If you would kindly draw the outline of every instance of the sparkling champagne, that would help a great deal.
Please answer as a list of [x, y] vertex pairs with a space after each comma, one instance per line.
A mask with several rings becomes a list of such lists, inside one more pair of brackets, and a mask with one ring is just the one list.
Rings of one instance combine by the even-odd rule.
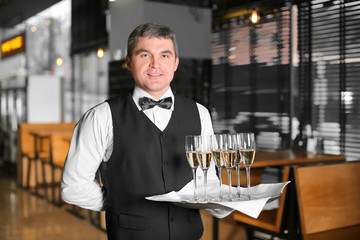
[[241, 163], [241, 158], [240, 151], [238, 150], [236, 150], [236, 158], [234, 164], [236, 165], [240, 165]]
[[234, 166], [234, 162], [236, 161], [237, 154], [235, 150], [231, 150], [227, 151], [221, 151], [221, 158], [223, 162], [225, 167], [228, 168], [232, 168]]
[[249, 166], [254, 162], [255, 154], [255, 150], [253, 149], [248, 149], [244, 150], [240, 150], [240, 154], [242, 159], [245, 166]]
[[199, 165], [199, 163], [197, 159], [197, 152], [193, 151], [187, 151], [186, 153], [187, 159], [191, 168], [197, 168]]
[[201, 168], [204, 169], [208, 169], [210, 166], [212, 154], [210, 153], [212, 152], [206, 153], [199, 152], [198, 154], [197, 152], [197, 156], [198, 162], [199, 163]]
[[217, 167], [218, 166], [219, 167], [223, 165], [221, 159], [220, 154], [220, 150], [215, 150], [217, 151], [212, 151], [212, 155], [215, 163]]

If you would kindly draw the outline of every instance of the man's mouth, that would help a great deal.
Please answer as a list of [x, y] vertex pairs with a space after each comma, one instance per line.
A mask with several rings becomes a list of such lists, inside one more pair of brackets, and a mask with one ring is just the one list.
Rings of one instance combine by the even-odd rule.
[[162, 75], [163, 74], [148, 74], [149, 76], [154, 77], [158, 77]]

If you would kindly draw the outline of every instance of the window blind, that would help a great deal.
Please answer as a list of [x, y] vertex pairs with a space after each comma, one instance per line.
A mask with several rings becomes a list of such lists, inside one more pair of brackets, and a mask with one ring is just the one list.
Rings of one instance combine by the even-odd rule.
[[250, 131], [255, 132], [258, 148], [264, 150], [276, 150], [288, 148], [290, 144], [290, 96], [289, 90], [290, 74], [290, 41], [291, 35], [290, 6], [281, 6], [263, 13], [260, 23], [254, 24], [250, 23], [248, 16], [237, 17], [215, 21], [212, 36], [212, 59], [213, 65], [212, 92], [211, 97], [214, 132], [233, 132]]
[[335, 154], [345, 154], [349, 160], [359, 159], [360, 149], [360, 116], [359, 112], [360, 96], [360, 29], [359, 21], [360, 2], [347, 0], [333, 1], [316, 0], [299, 3], [298, 37], [299, 45], [299, 69], [300, 93], [301, 117], [304, 123], [311, 124], [315, 132], [323, 141], [324, 153]]

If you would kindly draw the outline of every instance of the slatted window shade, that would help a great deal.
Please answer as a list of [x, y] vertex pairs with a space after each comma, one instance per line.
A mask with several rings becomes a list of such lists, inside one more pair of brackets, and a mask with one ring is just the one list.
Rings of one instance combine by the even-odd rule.
[[324, 153], [335, 154], [346, 154], [349, 160], [359, 159], [360, 151], [360, 115], [359, 111], [360, 99], [360, 1], [330, 1], [318, 0], [299, 3], [299, 25], [298, 29], [299, 37], [299, 68], [300, 94], [301, 118], [304, 123], [310, 123], [319, 136], [324, 139]]
[[276, 150], [288, 148], [290, 144], [290, 103], [289, 99], [290, 65], [290, 33], [290, 6], [284, 6], [267, 13], [258, 24], [252, 25], [247, 17], [240, 17], [214, 22], [214, 26], [212, 38], [212, 50], [213, 72], [211, 101], [212, 105], [212, 113], [215, 132], [227, 131], [231, 132], [252, 131], [256, 133], [257, 137], [258, 148], [265, 150]]

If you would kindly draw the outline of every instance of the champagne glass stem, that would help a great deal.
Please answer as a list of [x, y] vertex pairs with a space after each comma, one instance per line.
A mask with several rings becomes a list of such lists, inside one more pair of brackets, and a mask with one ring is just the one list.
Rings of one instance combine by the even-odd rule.
[[222, 194], [221, 190], [222, 182], [222, 168], [221, 166], [217, 166], [219, 179], [219, 200], [222, 200]]
[[204, 179], [204, 200], [206, 203], [207, 199], [207, 191], [206, 193], [207, 185], [207, 169], [203, 169]]
[[231, 181], [231, 175], [232, 169], [230, 168], [227, 169], [228, 175], [229, 189], [229, 197], [228, 201], [231, 201], [231, 184], [232, 186]]
[[250, 166], [244, 166], [246, 167], [247, 181], [248, 196], [249, 199], [251, 199], [250, 190]]
[[236, 167], [237, 183], [237, 196], [239, 199], [241, 194], [240, 191], [240, 165], [236, 165], [235, 167]]
[[192, 168], [192, 172], [194, 181], [194, 196], [193, 197], [194, 201], [197, 201], [196, 188], [197, 190], [196, 177], [196, 168]]

